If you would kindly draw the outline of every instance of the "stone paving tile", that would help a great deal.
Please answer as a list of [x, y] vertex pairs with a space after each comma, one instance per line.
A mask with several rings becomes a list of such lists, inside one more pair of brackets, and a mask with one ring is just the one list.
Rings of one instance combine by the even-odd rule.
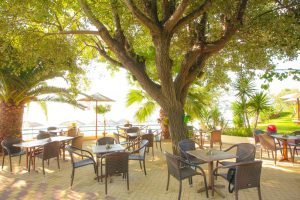
[[[17, 159], [13, 157], [13, 173], [9, 173], [8, 159], [6, 160], [4, 170], [0, 172], [0, 200], [12, 199], [29, 200], [37, 199], [41, 200], [48, 199], [58, 200], [63, 199], [69, 199], [73, 200], [82, 199], [125, 200], [170, 200], [177, 199], [178, 193], [179, 182], [171, 177], [169, 191], [166, 192], [167, 172], [164, 154], [155, 148], [155, 158], [153, 159], [150, 153], [147, 157], [146, 165], [147, 173], [146, 177], [140, 169], [138, 162], [130, 161], [130, 172], [129, 176], [130, 180], [130, 189], [128, 192], [126, 186], [126, 181], [119, 176], [114, 176], [111, 183], [108, 184], [108, 195], [104, 195], [104, 183], [99, 183], [93, 179], [95, 177], [92, 166], [76, 169], [74, 183], [71, 189], [70, 184], [71, 166], [69, 161], [61, 161], [61, 170], [58, 170], [55, 160], [50, 161], [50, 166], [46, 166], [46, 175], [42, 176], [41, 162], [37, 161], [37, 166], [38, 172], [33, 172], [29, 174], [24, 167], [25, 163], [24, 158], [20, 166], [18, 166]], [[296, 164], [280, 162], [275, 166], [272, 160], [266, 158], [268, 154], [263, 154], [263, 167], [261, 180], [262, 194], [264, 200], [273, 200], [300, 199], [300, 164]], [[194, 185], [190, 187], [187, 181], [183, 181], [182, 200], [206, 199], [205, 193], [197, 193], [197, 189], [203, 185], [203, 180], [201, 176], [193, 178]], [[239, 192], [239, 199], [244, 200], [252, 200], [257, 198], [257, 189], [248, 189]], [[210, 192], [210, 199], [222, 199], [227, 200], [234, 199], [234, 194], [227, 193], [227, 185], [225, 181], [220, 178], [216, 182], [226, 185], [222, 191], [226, 198], [218, 196], [212, 197]], [[171, 146], [169, 141], [164, 141], [162, 150], [171, 151]], [[85, 142], [85, 148], [90, 149], [93, 142]], [[203, 165], [204, 169], [207, 170], [207, 166]], [[297, 162], [300, 163], [299, 157]]]

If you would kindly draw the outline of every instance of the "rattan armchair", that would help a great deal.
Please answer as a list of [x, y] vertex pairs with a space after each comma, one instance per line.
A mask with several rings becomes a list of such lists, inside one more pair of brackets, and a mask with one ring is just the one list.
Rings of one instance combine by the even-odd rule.
[[219, 143], [220, 147], [219, 147], [221, 151], [222, 149], [222, 142], [221, 137], [222, 131], [220, 130], [213, 130], [212, 132], [211, 130], [210, 139], [210, 147], [213, 148], [213, 144], [215, 143]]
[[[72, 168], [71, 181], [71, 187], [73, 184], [73, 182], [75, 174], [75, 169], [89, 165], [93, 165], [94, 167], [94, 171], [97, 177], [98, 182], [99, 182], [98, 169], [97, 165], [92, 154], [89, 151], [78, 148], [71, 146], [67, 145], [66, 148], [70, 155], [71, 159]], [[84, 159], [77, 161], [74, 155], [80, 156]], [[79, 152], [80, 150], [80, 154]]]
[[39, 131], [39, 135], [38, 133], [37, 138], [38, 140], [43, 139], [50, 138], [51, 136], [51, 134], [49, 132], [45, 131]]
[[[43, 175], [45, 175], [45, 171], [44, 162], [46, 160], [48, 160], [48, 167], [49, 165], [49, 159], [54, 158], [58, 159], [57, 160], [57, 164], [59, 169], [60, 169], [59, 159], [60, 147], [60, 143], [57, 141], [52, 141], [54, 142], [50, 142], [37, 149], [38, 150], [34, 151], [30, 157], [29, 167], [29, 171], [30, 173], [30, 169], [32, 158], [33, 156], [42, 159], [42, 160]], [[35, 162], [35, 158], [34, 161]], [[35, 163], [33, 164], [35, 165]]]
[[1, 142], [2, 150], [2, 154], [3, 158], [2, 163], [2, 170], [3, 170], [5, 158], [6, 155], [8, 155], [9, 159], [10, 168], [10, 172], [12, 172], [12, 163], [11, 158], [19, 156], [19, 166], [21, 162], [21, 156], [25, 154], [26, 154], [22, 149], [18, 147], [15, 147], [12, 145], [16, 144], [21, 143], [22, 140], [18, 138], [6, 138]]
[[[203, 176], [206, 192], [207, 199], [209, 197], [208, 194], [208, 190], [207, 186], [206, 177], [204, 170], [201, 167], [193, 165], [179, 157], [171, 154], [167, 152], [165, 152], [166, 159], [167, 163], [168, 171], [167, 185], [166, 190], [168, 191], [170, 179], [170, 174], [180, 182], [179, 187], [179, 191], [178, 200], [182, 199], [181, 198], [182, 184], [182, 180], [187, 179], [189, 179], [189, 183], [191, 186], [192, 182], [192, 177], [198, 175], [199, 175]], [[196, 167], [197, 171], [194, 169], [192, 169]]]
[[181, 157], [187, 161], [189, 163], [193, 165], [198, 165], [206, 163], [206, 162], [188, 154], [187, 155], [187, 151], [195, 150], [196, 148], [196, 142], [194, 140], [190, 139], [185, 139], [180, 141], [179, 141], [178, 145], [180, 152]]
[[146, 147], [147, 147], [147, 151], [149, 154], [149, 149], [152, 148], [152, 155], [154, 159], [154, 152], [153, 148], [154, 138], [154, 134], [152, 133], [148, 133], [146, 134], [145, 134], [141, 136], [141, 140], [146, 139], [144, 140], [148, 140], [148, 143]]
[[[227, 180], [227, 174], [220, 174], [217, 172], [221, 170], [219, 169], [225, 169], [234, 168], [236, 169], [234, 179], [234, 185], [235, 199], [238, 200], [238, 194], [239, 190], [256, 187], [258, 191], [258, 195], [259, 199], [260, 200], [262, 199], [261, 194], [260, 184], [260, 180], [262, 165], [262, 161], [253, 161], [249, 162], [246, 162], [236, 163], [232, 165], [225, 166], [221, 166], [214, 169], [213, 174], [215, 176], [219, 176]], [[213, 181], [212, 188], [212, 195], [214, 196], [215, 189], [214, 186], [214, 180], [211, 181]]]
[[[281, 153], [282, 151], [282, 147], [278, 145], [276, 145], [276, 143], [275, 139], [267, 134], [262, 134], [258, 136], [261, 144], [260, 155], [261, 159], [262, 157], [262, 151], [263, 149], [267, 151], [269, 158], [269, 151], [273, 152], [272, 153], [272, 156], [274, 160], [275, 165], [276, 165], [277, 157], [277, 152], [279, 149]], [[275, 153], [275, 158], [274, 156]]]
[[162, 138], [162, 131], [161, 131], [157, 129], [158, 130], [156, 130], [152, 132], [154, 135], [154, 140], [156, 147], [157, 149], [158, 147], [158, 142], [159, 144], [161, 152], [162, 150], [161, 142]]
[[105, 158], [105, 164], [106, 162], [105, 169], [105, 194], [107, 194], [107, 181], [108, 177], [117, 174], [123, 174], [123, 178], [126, 178], [127, 180], [127, 190], [129, 190], [129, 176], [128, 169], [129, 153], [127, 152], [112, 152], [114, 153], [109, 153], [104, 155], [103, 158]]
[[[139, 148], [130, 152], [129, 159], [130, 160], [135, 160], [139, 161], [140, 167], [141, 169], [145, 169], [144, 170], [144, 174], [147, 175], [145, 163], [146, 152], [146, 148], [149, 142], [148, 140], [141, 140], [139, 146]], [[142, 163], [143, 161], [143, 168], [142, 167], [141, 161]], [[136, 144], [132, 144], [135, 146], [136, 146]], [[127, 149], [128, 149], [131, 147], [129, 146]]]

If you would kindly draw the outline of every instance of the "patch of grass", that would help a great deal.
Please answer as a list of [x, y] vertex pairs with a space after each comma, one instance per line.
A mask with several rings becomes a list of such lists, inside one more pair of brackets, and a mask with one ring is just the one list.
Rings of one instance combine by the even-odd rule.
[[235, 136], [246, 137], [250, 137], [254, 136], [252, 134], [252, 130], [247, 128], [226, 128], [223, 132], [222, 134], [225, 135]]
[[300, 130], [300, 124], [299, 124], [292, 122], [292, 113], [288, 112], [283, 112], [280, 116], [280, 117], [275, 119], [271, 119], [262, 123], [259, 123], [257, 127], [257, 129], [259, 129], [266, 130], [267, 126], [271, 124], [276, 126], [277, 128], [277, 132], [283, 134], [289, 134], [294, 131], [299, 130]]

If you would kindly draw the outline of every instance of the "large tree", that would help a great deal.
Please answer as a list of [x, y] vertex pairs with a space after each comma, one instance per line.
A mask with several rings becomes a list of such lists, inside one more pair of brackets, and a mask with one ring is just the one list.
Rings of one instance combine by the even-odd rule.
[[27, 5], [37, 8], [29, 10], [37, 12], [33, 15], [37, 23], [43, 22], [48, 28], [50, 33], [78, 35], [86, 45], [92, 47], [97, 50], [99, 54], [114, 66], [126, 69], [139, 83], [144, 90], [161, 106], [168, 116], [170, 127], [171, 136], [175, 145], [180, 140], [185, 137], [187, 130], [183, 120], [184, 114], [184, 106], [189, 89], [193, 82], [205, 73], [210, 73], [222, 80], [226, 77], [225, 70], [238, 70], [242, 68], [261, 68], [270, 66], [271, 58], [278, 57], [294, 57], [299, 49], [299, 23], [295, 14], [289, 10], [297, 10], [300, 5], [293, 3], [283, 5], [270, 0], [215, 0], [125, 0], [121, 1], [113, 0], [103, 0], [99, 1], [87, 0], [78, 0], [78, 4], [70, 0], [50, 1], [32, 1]]

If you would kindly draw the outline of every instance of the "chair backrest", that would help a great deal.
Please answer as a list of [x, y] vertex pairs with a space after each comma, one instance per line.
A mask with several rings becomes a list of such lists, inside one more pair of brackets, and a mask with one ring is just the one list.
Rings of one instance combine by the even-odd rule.
[[76, 127], [71, 127], [73, 128], [69, 128], [67, 132], [67, 136], [74, 137], [76, 137], [78, 134], [78, 128]]
[[211, 139], [210, 137], [211, 142], [215, 143], [216, 142], [221, 142], [221, 130], [213, 130], [211, 133]]
[[43, 160], [46, 160], [52, 158], [57, 157], [59, 156], [60, 148], [60, 142], [56, 141], [55, 141], [47, 143], [43, 147]]
[[171, 154], [167, 152], [165, 152], [166, 160], [168, 169], [168, 173], [173, 176], [179, 180], [180, 180], [181, 174], [180, 166], [180, 162], [177, 156]]
[[241, 144], [237, 144], [237, 148], [236, 155], [237, 155], [236, 162], [245, 162], [254, 161], [255, 159], [256, 149], [255, 145], [248, 143], [239, 143]]
[[51, 134], [49, 132], [45, 131], [39, 131], [39, 135], [38, 133], [37, 138], [38, 140], [43, 139], [50, 138], [51, 136]]
[[102, 137], [101, 139], [100, 137], [97, 141], [98, 146], [99, 145], [114, 144], [118, 143], [116, 139], [112, 137]]
[[300, 135], [300, 131], [295, 131], [291, 133], [296, 136], [299, 135]]
[[58, 128], [56, 127], [48, 127], [47, 130], [49, 132], [54, 130], [58, 130]]
[[83, 136], [76, 136], [78, 137], [74, 137], [72, 140], [72, 146], [77, 148], [82, 149], [83, 140]]
[[243, 163], [241, 164], [236, 167], [235, 182], [235, 189], [236, 191], [242, 189], [250, 188], [255, 187], [259, 187], [260, 185], [260, 180], [262, 165], [262, 161], [251, 161], [253, 162]]
[[256, 144], [260, 143], [258, 135], [266, 133], [262, 130], [258, 129], [254, 129], [253, 132], [253, 136], [255, 140], [255, 144]]
[[75, 161], [73, 153], [75, 150], [74, 148], [71, 147], [73, 146], [67, 145], [65, 148], [69, 153], [71, 160], [72, 165], [74, 166], [74, 163]]
[[153, 132], [154, 136], [154, 140], [158, 142], [159, 141], [161, 141], [162, 133], [162, 131], [158, 130], [157, 130]]
[[126, 133], [139, 133], [140, 132], [140, 128], [138, 127], [131, 127], [127, 129], [126, 128]]
[[148, 145], [146, 146], [149, 147], [153, 147], [154, 135], [153, 133], [150, 133], [142, 135], [141, 139], [143, 140], [144, 139], [149, 141]]
[[272, 137], [267, 134], [261, 134], [260, 136], [259, 134], [259, 139], [262, 147], [265, 149], [267, 149], [275, 151], [276, 149], [276, 145], [273, 137]]
[[142, 141], [141, 139], [139, 150], [139, 155], [144, 158], [145, 156], [146, 150], [147, 144], [148, 146], [149, 141], [145, 139], [143, 139]]
[[22, 150], [18, 147], [14, 147], [13, 145], [16, 144], [21, 143], [22, 140], [19, 138], [7, 138], [5, 139], [1, 142], [1, 144], [2, 148], [6, 150], [5, 152], [4, 150], [4, 153], [9, 155], [11, 154], [20, 152]]
[[132, 127], [132, 124], [128, 123], [124, 124], [124, 127]]
[[128, 161], [129, 153], [127, 152], [116, 152], [112, 153], [105, 155], [105, 170], [107, 175], [110, 175], [122, 173], [127, 173], [128, 171]]
[[190, 156], [185, 152], [188, 151], [194, 150], [196, 149], [195, 144], [195, 142], [193, 140], [189, 139], [186, 139], [179, 141], [178, 145], [180, 150], [181, 156], [182, 157], [186, 159], [188, 159], [192, 156]]

